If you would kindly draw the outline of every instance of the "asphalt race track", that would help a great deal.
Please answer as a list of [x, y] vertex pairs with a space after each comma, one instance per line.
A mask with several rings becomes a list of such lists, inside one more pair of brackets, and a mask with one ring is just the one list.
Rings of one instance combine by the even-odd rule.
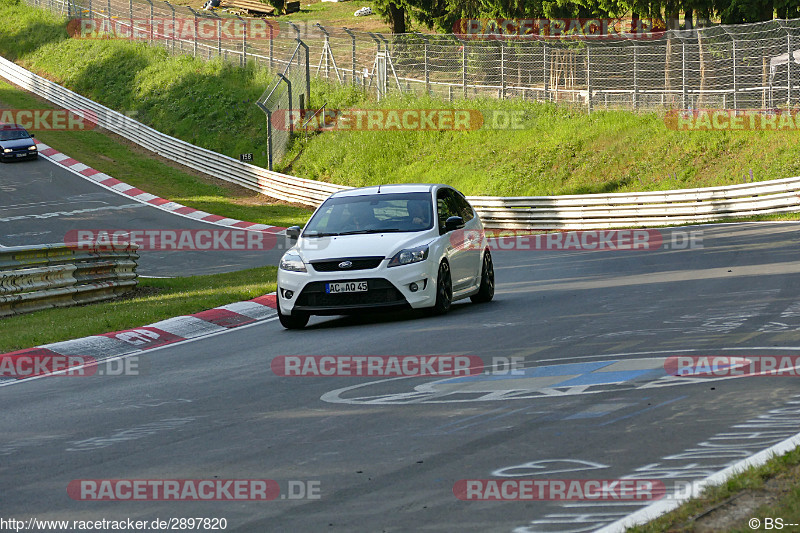
[[[59, 165], [40, 157], [37, 161], [14, 162], [0, 165], [0, 220], [3, 230], [0, 234], [0, 246], [6, 247], [50, 243], [63, 243], [69, 230], [190, 230], [229, 229], [167, 212], [112, 191], [78, 176]], [[260, 266], [277, 264], [282, 251], [276, 248], [268, 250], [207, 251], [188, 251], [144, 250], [140, 252], [137, 271], [140, 275], [157, 276], [175, 276], [227, 272]], [[124, 181], [125, 176], [115, 176]]]
[[[196, 341], [159, 348], [138, 357], [139, 372], [121, 376], [53, 376], [0, 386], [2, 435], [0, 439], [0, 507], [6, 517], [79, 520], [225, 517], [228, 531], [593, 531], [647, 505], [650, 501], [461, 501], [452, 490], [459, 480], [613, 480], [621, 478], [659, 481], [671, 492], [800, 432], [800, 382], [797, 377], [674, 377], [664, 370], [669, 356], [725, 355], [739, 357], [800, 355], [800, 255], [796, 223], [698, 226], [663, 230], [665, 245], [653, 251], [496, 250], [497, 295], [491, 304], [458, 303], [446, 316], [427, 318], [411, 313], [353, 318], [313, 318], [306, 330], [286, 331], [274, 320]], [[488, 365], [520, 357], [523, 375], [492, 373], [468, 377], [281, 377], [269, 366], [276, 357], [293, 355], [478, 355]], [[282, 495], [271, 501], [88, 501], [67, 494], [71, 481], [116, 480], [265, 479], [277, 481]], [[46, 163], [38, 163], [42, 191], [61, 178]], [[17, 226], [13, 233], [54, 231], [46, 220], [29, 227]], [[88, 187], [69, 189], [76, 201], [98, 191]], [[113, 211], [127, 223], [146, 210]], [[118, 205], [112, 195], [97, 196], [98, 205]]]

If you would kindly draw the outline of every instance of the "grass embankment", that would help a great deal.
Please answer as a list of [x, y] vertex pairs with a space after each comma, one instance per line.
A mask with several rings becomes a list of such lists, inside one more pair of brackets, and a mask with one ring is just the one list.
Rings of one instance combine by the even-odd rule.
[[0, 319], [0, 329], [8, 334], [0, 335], [0, 353], [96, 334], [133, 328], [176, 316], [194, 313], [232, 302], [251, 299], [275, 291], [277, 267], [262, 267], [230, 273], [165, 279], [140, 279], [136, 293], [131, 297], [105, 302], [91, 304], [91, 313], [84, 306], [49, 309]]
[[[800, 523], [800, 447], [782, 456], [772, 458], [762, 466], [750, 468], [730, 478], [727, 482], [707, 489], [701, 498], [694, 499], [671, 512], [642, 526], [629, 529], [637, 533], [713, 531], [740, 532], [765, 531], [787, 528], [793, 530], [787, 525]], [[773, 522], [773, 527], [765, 526], [765, 518], [782, 519], [784, 525], [778, 528]], [[755, 527], [750, 526], [749, 519], [757, 519], [759, 525]], [[743, 517], [736, 520], [735, 515]]]
[[751, 170], [756, 181], [800, 175], [800, 131], [720, 131], [694, 132], [670, 130], [657, 113], [639, 114], [617, 111], [597, 111], [590, 115], [564, 107], [518, 101], [472, 100], [449, 103], [427, 99], [418, 100], [397, 97], [381, 102], [380, 108], [456, 108], [480, 110], [487, 117], [498, 110], [522, 116], [523, 129], [431, 132], [336, 131], [315, 135], [291, 167], [300, 176], [356, 186], [368, 183], [419, 182], [447, 182], [471, 195], [526, 196], [663, 190], [743, 183]]

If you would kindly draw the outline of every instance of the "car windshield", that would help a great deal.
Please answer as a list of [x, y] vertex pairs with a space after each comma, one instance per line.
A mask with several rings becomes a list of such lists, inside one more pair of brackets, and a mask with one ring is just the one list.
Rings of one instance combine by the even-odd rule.
[[25, 139], [30, 137], [27, 131], [23, 129], [16, 129], [8, 128], [8, 129], [0, 127], [0, 140], [6, 141], [11, 140]]
[[357, 234], [392, 232], [414, 232], [427, 230], [433, 227], [433, 215], [431, 195], [427, 191], [417, 193], [395, 193], [354, 196], [346, 196], [330, 198], [322, 205], [308, 223], [303, 233], [305, 237], [314, 237]]

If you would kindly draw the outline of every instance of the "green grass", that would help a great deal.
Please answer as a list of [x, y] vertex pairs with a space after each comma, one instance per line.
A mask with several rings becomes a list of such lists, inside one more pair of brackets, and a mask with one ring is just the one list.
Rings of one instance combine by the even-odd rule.
[[[303, 177], [355, 186], [379, 183], [410, 182], [445, 182], [470, 195], [526, 196], [663, 190], [743, 183], [743, 177], [752, 170], [756, 181], [800, 175], [800, 132], [724, 132], [688, 132], [667, 129], [662, 116], [655, 113], [640, 114], [618, 111], [595, 111], [592, 115], [551, 104], [492, 99], [460, 100], [451, 103], [438, 100], [394, 97], [372, 106], [382, 108], [475, 109], [488, 118], [497, 110], [522, 116], [523, 129], [507, 130], [483, 128], [476, 131], [334, 131], [313, 135], [292, 166], [292, 172]], [[302, 147], [296, 146], [295, 157]]]
[[83, 306], [50, 309], [0, 319], [0, 328], [14, 334], [0, 335], [0, 353], [112, 331], [124, 330], [181, 315], [194, 313], [233, 302], [250, 299], [275, 291], [277, 268], [269, 266], [222, 274], [164, 279], [139, 279], [139, 292], [156, 294], [91, 304], [91, 313]]
[[[704, 491], [701, 497], [690, 500], [673, 511], [646, 524], [628, 529], [635, 533], [651, 533], [667, 531], [682, 532], [690, 532], [695, 530], [694, 519], [728, 499], [744, 491], [761, 491], [770, 492], [776, 495], [782, 494], [786, 487], [793, 487], [780, 498], [777, 504], [760, 507], [725, 531], [747, 532], [753, 530], [748, 527], [747, 520], [753, 517], [761, 518], [763, 523], [763, 517], [782, 518], [789, 523], [800, 523], [800, 446], [780, 457], [774, 457], [761, 466], [747, 469], [719, 485], [710, 487]], [[782, 488], [774, 486], [766, 486], [769, 480], [781, 481]]]

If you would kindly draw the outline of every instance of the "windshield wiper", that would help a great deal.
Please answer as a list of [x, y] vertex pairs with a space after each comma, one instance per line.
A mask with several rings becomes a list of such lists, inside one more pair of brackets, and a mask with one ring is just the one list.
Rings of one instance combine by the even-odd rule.
[[314, 233], [309, 233], [302, 235], [305, 237], [311, 238], [312, 237], [319, 237], [338, 236], [342, 234], [340, 233], [330, 233], [320, 232], [322, 233], [312, 232]]
[[338, 234], [341, 235], [347, 235], [368, 234], [382, 233], [401, 232], [406, 232], [410, 230], [406, 230], [395, 228], [391, 228], [389, 229], [380, 229], [360, 230], [345, 232]]

